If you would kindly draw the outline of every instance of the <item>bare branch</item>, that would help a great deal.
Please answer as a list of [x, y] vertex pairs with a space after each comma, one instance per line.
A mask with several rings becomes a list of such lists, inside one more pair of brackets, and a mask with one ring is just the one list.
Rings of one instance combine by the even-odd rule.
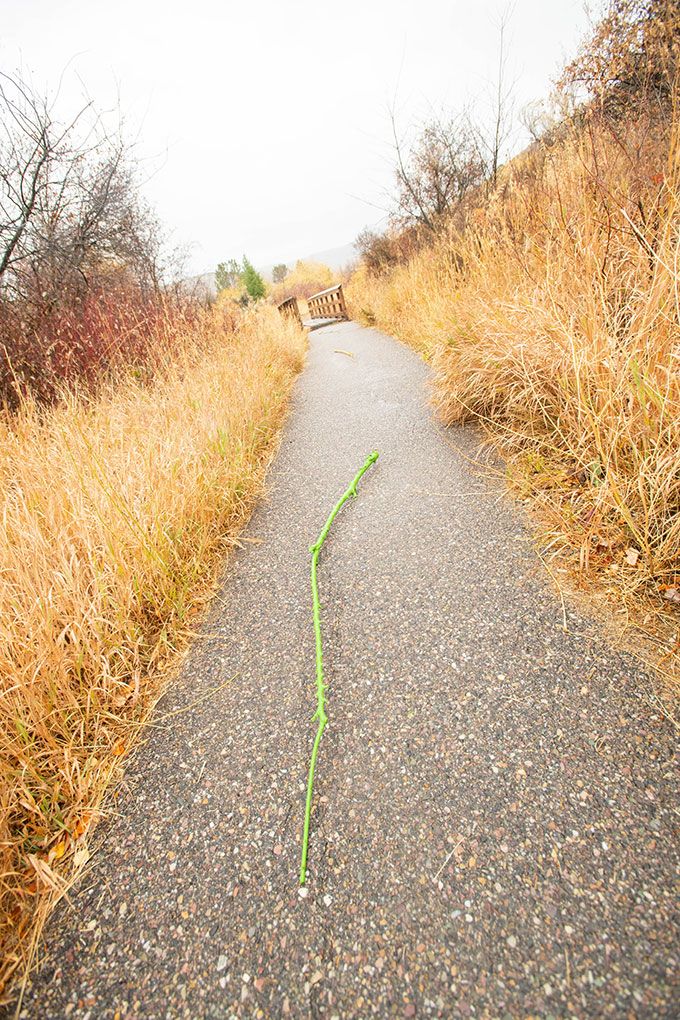
[[0, 285], [3, 295], [28, 299], [34, 295], [55, 302], [70, 292], [78, 292], [117, 273], [125, 273], [138, 284], [156, 289], [159, 285], [161, 231], [155, 216], [140, 202], [137, 178], [137, 164], [119, 129], [111, 134], [90, 99], [65, 123], [58, 123], [46, 98], [40, 97], [26, 80], [0, 73]]

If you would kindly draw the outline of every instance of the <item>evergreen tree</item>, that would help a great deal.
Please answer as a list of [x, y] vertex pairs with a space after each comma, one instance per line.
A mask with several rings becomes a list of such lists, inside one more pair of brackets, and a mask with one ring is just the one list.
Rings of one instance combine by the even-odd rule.
[[265, 296], [266, 292], [266, 288], [262, 277], [255, 269], [248, 259], [244, 255], [243, 262], [243, 268], [241, 278], [243, 284], [250, 298], [255, 301]]

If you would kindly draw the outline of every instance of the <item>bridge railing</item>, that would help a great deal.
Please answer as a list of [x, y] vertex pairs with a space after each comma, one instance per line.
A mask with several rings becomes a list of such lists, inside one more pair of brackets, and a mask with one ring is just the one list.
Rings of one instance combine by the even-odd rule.
[[302, 328], [302, 321], [296, 297], [291, 297], [278, 305], [279, 312], [285, 317], [292, 317]]
[[328, 318], [333, 318], [345, 320], [349, 318], [341, 284], [318, 293], [307, 299], [311, 319]]

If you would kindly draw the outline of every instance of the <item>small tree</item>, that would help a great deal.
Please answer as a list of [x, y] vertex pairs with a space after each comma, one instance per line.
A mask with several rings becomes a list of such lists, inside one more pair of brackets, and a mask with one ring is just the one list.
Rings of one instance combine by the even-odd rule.
[[514, 130], [514, 82], [507, 82], [506, 32], [511, 13], [507, 9], [500, 19], [499, 28], [498, 66], [496, 79], [490, 84], [491, 116], [468, 116], [468, 122], [471, 133], [476, 142], [479, 157], [484, 167], [484, 175], [491, 189], [495, 188], [504, 153], [511, 142]]
[[274, 266], [272, 274], [273, 283], [275, 284], [283, 282], [289, 273], [288, 267], [284, 264], [279, 264]]
[[218, 294], [223, 290], [237, 288], [241, 282], [242, 271], [239, 265], [235, 259], [231, 259], [226, 262], [219, 263], [215, 273], [215, 283]]
[[6, 300], [38, 303], [43, 307], [62, 305], [91, 291], [107, 287], [114, 277], [132, 279], [140, 287], [159, 289], [163, 234], [154, 213], [140, 200], [137, 168], [132, 149], [126, 144], [119, 131], [110, 131], [91, 103], [86, 103], [69, 121], [58, 122], [50, 97], [40, 95], [28, 80], [0, 72], [0, 295]]
[[443, 221], [459, 207], [468, 192], [484, 179], [485, 165], [469, 123], [462, 117], [444, 121], [434, 120], [424, 125], [413, 146], [407, 152], [399, 139], [393, 118], [396, 164], [395, 173], [397, 210], [394, 218], [398, 226], [403, 227], [417, 224], [434, 233], [438, 232]]
[[250, 298], [255, 301], [265, 296], [266, 292], [266, 287], [263, 278], [255, 269], [245, 255], [243, 261], [243, 268], [241, 278], [243, 284]]

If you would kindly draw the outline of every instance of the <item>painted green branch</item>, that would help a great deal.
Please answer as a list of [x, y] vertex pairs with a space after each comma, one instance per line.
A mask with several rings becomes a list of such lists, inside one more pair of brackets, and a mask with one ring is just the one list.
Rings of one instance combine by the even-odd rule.
[[316, 678], [317, 710], [311, 721], [318, 720], [318, 725], [311, 756], [309, 772], [305, 814], [300, 876], [300, 886], [304, 885], [305, 881], [314, 772], [321, 736], [328, 721], [325, 711], [325, 696], [326, 686], [323, 681], [322, 650], [320, 620], [320, 608], [317, 583], [317, 565], [320, 551], [334, 519], [343, 505], [351, 496], [356, 498], [357, 492], [356, 487], [361, 477], [378, 458], [379, 452], [375, 451], [370, 454], [344, 494], [338, 502], [330, 515], [315, 544], [309, 547], [312, 554], [311, 567], [311, 581], [313, 597], [313, 610], [316, 652]]

